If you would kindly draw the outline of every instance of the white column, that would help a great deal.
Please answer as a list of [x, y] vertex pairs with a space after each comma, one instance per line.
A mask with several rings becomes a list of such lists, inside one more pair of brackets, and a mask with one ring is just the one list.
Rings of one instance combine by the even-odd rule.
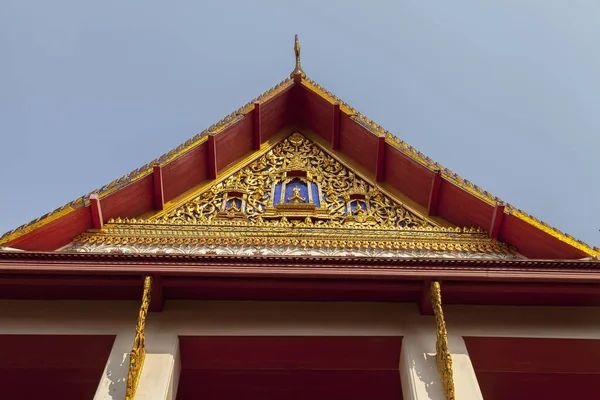
[[129, 365], [129, 353], [132, 347], [135, 332], [133, 328], [117, 335], [95, 395], [93, 400], [125, 400], [127, 378]]
[[[400, 371], [404, 400], [445, 400], [436, 363], [436, 344], [435, 325], [431, 323], [431, 329], [426, 331], [424, 326], [417, 330], [408, 332], [403, 338], [400, 364]], [[482, 395], [462, 336], [449, 335], [448, 339], [453, 365], [453, 373], [456, 399], [465, 400], [484, 400]]]
[[146, 355], [135, 397], [135, 400], [173, 400], [176, 396], [179, 379], [180, 369], [179, 344], [178, 337], [169, 329], [162, 329], [148, 320], [146, 328]]
[[[179, 379], [180, 369], [179, 344], [177, 335], [168, 329], [163, 329], [157, 324], [153, 324], [151, 320], [147, 320], [145, 332], [146, 340], [146, 355], [134, 400], [175, 400]], [[125, 400], [129, 363], [129, 355], [132, 347], [135, 334], [135, 327], [131, 326], [125, 331], [117, 335], [94, 398], [94, 400]]]

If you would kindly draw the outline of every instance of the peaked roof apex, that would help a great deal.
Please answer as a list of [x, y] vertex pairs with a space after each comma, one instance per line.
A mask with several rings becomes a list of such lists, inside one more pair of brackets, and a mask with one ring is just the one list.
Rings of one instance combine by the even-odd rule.
[[298, 35], [296, 34], [294, 47], [295, 57], [295, 67], [289, 78], [282, 81], [262, 94], [180, 145], [156, 159], [110, 183], [11, 231], [7, 232], [0, 237], [0, 245], [6, 244], [39, 228], [63, 217], [79, 208], [89, 206], [91, 195], [97, 194], [100, 199], [106, 197], [152, 173], [154, 166], [163, 166], [179, 158], [206, 141], [209, 136], [214, 136], [240, 121], [254, 110], [257, 104], [265, 103], [298, 84], [313, 92], [331, 104], [337, 104], [342, 112], [374, 135], [385, 138], [385, 143], [389, 144], [414, 161], [432, 171], [440, 174], [443, 178], [490, 205], [504, 205], [506, 214], [511, 215], [563, 242], [591, 256], [600, 257], [600, 248], [591, 246], [543, 222], [496, 197], [436, 162], [380, 126], [307, 76], [301, 67]]

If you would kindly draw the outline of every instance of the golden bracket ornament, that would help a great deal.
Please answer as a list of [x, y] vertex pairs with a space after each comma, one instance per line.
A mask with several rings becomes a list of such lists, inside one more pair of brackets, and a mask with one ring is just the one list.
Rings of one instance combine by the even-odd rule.
[[436, 323], [436, 354], [437, 366], [440, 376], [444, 398], [447, 400], [455, 400], [452, 361], [448, 346], [446, 324], [444, 318], [442, 306], [440, 282], [434, 280], [431, 284], [431, 301]]
[[152, 277], [146, 276], [144, 280], [144, 285], [142, 301], [137, 322], [135, 338], [130, 356], [130, 360], [128, 372], [126, 392], [125, 400], [133, 400], [135, 395], [141, 374], [146, 354], [145, 341], [145, 322], [151, 299], [152, 281]]

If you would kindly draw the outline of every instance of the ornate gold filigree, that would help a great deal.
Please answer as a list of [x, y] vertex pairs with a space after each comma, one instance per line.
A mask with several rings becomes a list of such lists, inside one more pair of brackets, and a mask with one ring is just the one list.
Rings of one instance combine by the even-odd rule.
[[336, 250], [366, 254], [373, 251], [384, 252], [390, 256], [404, 254], [427, 254], [442, 257], [460, 254], [463, 258], [469, 254], [482, 257], [515, 258], [517, 256], [513, 249], [503, 243], [489, 238], [486, 232], [471, 228], [419, 227], [401, 227], [390, 229], [383, 229], [371, 224], [346, 224], [342, 221], [335, 222], [324, 228], [322, 221], [309, 219], [289, 220], [284, 217], [280, 219], [252, 221], [245, 219], [234, 219], [216, 218], [209, 224], [174, 224], [144, 220], [112, 220], [99, 232], [90, 231], [79, 236], [67, 250], [78, 251], [86, 251], [135, 247], [144, 252], [171, 250], [191, 254], [203, 254], [203, 249], [219, 247], [231, 249], [256, 248], [270, 248], [279, 249], [288, 248], [290, 252], [303, 250], [307, 251]]
[[446, 400], [455, 400], [453, 375], [451, 355], [448, 348], [446, 324], [444, 318], [442, 307], [441, 291], [439, 282], [433, 281], [431, 284], [431, 301], [436, 322], [436, 355], [437, 365], [444, 395]]
[[146, 276], [144, 280], [144, 285], [142, 301], [137, 322], [136, 331], [134, 342], [130, 356], [130, 360], [127, 380], [126, 395], [126, 400], [133, 400], [135, 395], [145, 358], [146, 354], [145, 343], [145, 322], [151, 299], [152, 277]]
[[275, 146], [267, 153], [221, 182], [215, 184], [188, 202], [151, 220], [159, 223], [178, 224], [209, 224], [222, 218], [245, 216], [248, 222], [259, 225], [269, 221], [280, 221], [284, 218], [323, 227], [356, 226], [366, 225], [385, 229], [425, 227], [434, 227], [433, 223], [383, 193], [376, 187], [357, 175], [302, 135], [297, 132]]

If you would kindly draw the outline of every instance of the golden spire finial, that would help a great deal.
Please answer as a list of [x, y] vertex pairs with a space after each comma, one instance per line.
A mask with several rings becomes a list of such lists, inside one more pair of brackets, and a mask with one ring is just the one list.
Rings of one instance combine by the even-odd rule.
[[301, 67], [300, 56], [300, 46], [298, 36], [296, 33], [295, 37], [295, 41], [294, 48], [296, 63], [295, 68], [291, 74], [290, 75], [291, 78], [293, 78], [295, 74], [299, 73], [302, 79], [306, 79], [306, 75], [303, 71]]

